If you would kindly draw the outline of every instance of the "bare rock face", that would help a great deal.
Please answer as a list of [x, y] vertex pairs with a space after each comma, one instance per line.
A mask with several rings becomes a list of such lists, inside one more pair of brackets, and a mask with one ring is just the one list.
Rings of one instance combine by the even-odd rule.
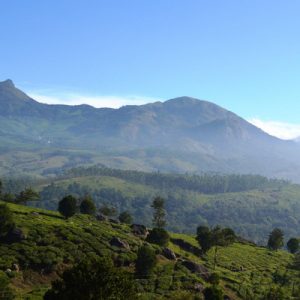
[[193, 273], [198, 273], [203, 279], [208, 280], [210, 276], [210, 273], [208, 269], [204, 266], [188, 260], [186, 260], [182, 262], [183, 267], [184, 266]]
[[146, 238], [149, 233], [149, 232], [145, 226], [144, 225], [136, 224], [132, 224], [131, 227], [132, 233], [133, 233], [138, 236]]
[[164, 248], [162, 251], [163, 257], [164, 255], [167, 259], [171, 260], [175, 260], [177, 259], [176, 255], [172, 250], [168, 248]]
[[127, 249], [125, 250], [130, 250], [130, 248], [129, 244], [125, 241], [121, 240], [120, 238], [114, 237], [113, 237], [110, 242], [110, 245], [113, 246], [120, 248]]

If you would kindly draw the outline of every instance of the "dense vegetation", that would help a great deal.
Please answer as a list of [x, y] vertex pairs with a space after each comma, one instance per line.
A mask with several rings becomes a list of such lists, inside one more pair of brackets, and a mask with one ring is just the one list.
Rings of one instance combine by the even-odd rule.
[[[195, 237], [181, 234], [171, 234], [171, 239], [168, 245], [168, 251], [156, 244], [148, 243], [143, 238], [132, 233], [130, 226], [110, 221], [97, 221], [94, 217], [87, 214], [76, 214], [67, 220], [58, 213], [14, 204], [6, 204], [12, 214], [15, 226], [19, 231], [18, 239], [13, 242], [1, 241], [0, 246], [0, 292], [4, 289], [7, 296], [14, 294], [14, 299], [41, 299], [52, 283], [52, 292], [47, 293], [47, 299], [61, 299], [51, 297], [51, 293], [65, 293], [67, 287], [74, 286], [74, 296], [77, 290], [74, 284], [94, 262], [92, 272], [86, 273], [93, 283], [107, 280], [107, 286], [114, 286], [116, 277], [124, 283], [116, 293], [120, 292], [125, 285], [130, 293], [131, 286], [139, 295], [139, 299], [202, 299], [203, 295], [220, 294], [225, 294], [232, 299], [274, 299], [272, 295], [281, 293], [285, 297], [275, 299], [289, 299], [293, 295], [296, 300], [299, 295], [299, 271], [293, 268], [294, 256], [286, 251], [273, 251], [244, 242], [231, 242], [225, 246], [218, 246], [218, 259], [215, 261], [215, 249], [208, 250], [206, 254], [196, 255], [195, 250], [202, 251]], [[90, 286], [90, 280], [82, 281], [85, 285], [86, 293], [104, 293], [98, 289], [100, 285]], [[96, 268], [97, 260], [102, 258], [112, 261], [113, 265], [109, 262], [102, 267]], [[104, 269], [113, 276], [98, 277]], [[177, 255], [175, 259], [169, 256], [172, 252]], [[107, 295], [113, 290], [108, 288]]]
[[[167, 228], [171, 231], [193, 233], [195, 228], [200, 225], [214, 226], [219, 224], [226, 227], [231, 227], [240, 235], [261, 244], [266, 245], [269, 232], [275, 227], [281, 228], [284, 232], [287, 240], [291, 237], [300, 235], [300, 186], [278, 180], [271, 180], [257, 175], [230, 175], [204, 174], [200, 176], [194, 175], [178, 175], [118, 170], [114, 170], [101, 167], [73, 169], [58, 177], [47, 179], [20, 178], [3, 180], [3, 193], [19, 194], [25, 187], [32, 187], [40, 192], [40, 201], [31, 204], [40, 207], [56, 210], [58, 201], [66, 195], [70, 194], [81, 199], [88, 195], [94, 199], [97, 208], [110, 209], [115, 210], [116, 214], [129, 210], [134, 219], [148, 226], [152, 224], [151, 211], [151, 202], [153, 198], [159, 195], [166, 199]], [[8, 195], [6, 199], [12, 198]], [[207, 186], [206, 191], [203, 187]]]

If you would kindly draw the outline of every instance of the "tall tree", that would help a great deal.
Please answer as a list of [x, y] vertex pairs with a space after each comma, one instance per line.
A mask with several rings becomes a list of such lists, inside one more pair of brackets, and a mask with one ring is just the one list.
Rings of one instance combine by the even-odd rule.
[[66, 196], [59, 202], [58, 207], [58, 211], [66, 218], [72, 217], [76, 212], [77, 208], [77, 202], [76, 198], [71, 195], [67, 195], [69, 196]]
[[96, 207], [94, 202], [91, 196], [87, 195], [82, 199], [80, 206], [80, 212], [83, 214], [94, 215], [96, 212]]
[[291, 238], [287, 243], [287, 247], [290, 252], [290, 253], [294, 254], [298, 252], [299, 250], [299, 239], [295, 238]]
[[136, 299], [137, 295], [135, 289], [135, 283], [131, 275], [127, 272], [121, 270], [114, 267], [111, 261], [104, 258], [91, 261], [87, 260], [83, 261], [71, 269], [67, 270], [62, 274], [61, 279], [52, 282], [52, 288], [45, 294], [44, 299], [47, 300], [63, 300], [67, 299], [86, 300], [88, 299], [93, 300], [113, 300]]
[[166, 225], [166, 212], [164, 207], [165, 203], [165, 201], [164, 199], [160, 197], [156, 197], [153, 201], [151, 206], [154, 210], [153, 217], [153, 226], [159, 228], [164, 228]]
[[15, 201], [19, 204], [25, 204], [30, 201], [35, 201], [39, 200], [39, 194], [34, 190], [30, 187], [28, 188], [26, 188], [17, 195]]
[[284, 243], [284, 235], [283, 231], [278, 228], [275, 228], [269, 235], [268, 244], [268, 248], [272, 250], [277, 250], [283, 247]]

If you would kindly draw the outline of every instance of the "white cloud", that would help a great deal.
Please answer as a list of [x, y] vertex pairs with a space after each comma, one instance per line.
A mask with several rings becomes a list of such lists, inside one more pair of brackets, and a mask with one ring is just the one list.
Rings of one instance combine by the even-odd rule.
[[62, 93], [58, 94], [56, 93], [36, 91], [31, 91], [33, 92], [28, 92], [28, 95], [39, 102], [49, 104], [60, 104], [73, 105], [88, 104], [98, 108], [103, 107], [118, 108], [125, 105], [139, 105], [152, 102], [160, 101], [160, 99], [150, 97], [136, 96], [115, 96], [111, 95], [105, 96], [102, 95], [98, 96], [85, 95], [81, 94], [67, 93]]
[[300, 137], [300, 124], [287, 123], [278, 121], [267, 121], [256, 118], [251, 118], [253, 119], [247, 120], [251, 123], [269, 134], [285, 140], [294, 139], [298, 137]]

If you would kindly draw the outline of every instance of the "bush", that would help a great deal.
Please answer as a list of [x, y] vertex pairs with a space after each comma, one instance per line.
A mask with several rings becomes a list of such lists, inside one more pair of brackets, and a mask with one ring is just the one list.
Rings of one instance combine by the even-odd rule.
[[0, 237], [2, 237], [6, 236], [8, 232], [9, 232], [15, 228], [15, 224], [13, 220], [13, 215], [12, 213], [6, 204], [1, 204], [0, 207]]
[[161, 228], [153, 228], [147, 237], [147, 241], [158, 245], [164, 247], [168, 245], [170, 238], [169, 234], [168, 233], [165, 229]]
[[5, 273], [1, 271], [0, 272], [0, 299], [8, 300], [12, 300], [15, 299], [15, 295], [14, 294], [9, 286], [9, 280]]
[[210, 287], [208, 287], [206, 288], [203, 293], [204, 295], [204, 299], [207, 300], [222, 300], [224, 299], [223, 292], [218, 286], [214, 285]]
[[151, 248], [148, 246], [142, 246], [138, 251], [137, 255], [136, 268], [136, 274], [139, 276], [146, 276], [152, 273], [153, 270], [156, 265], [157, 261], [155, 251]]
[[69, 195], [65, 197], [59, 202], [58, 211], [66, 218], [72, 217], [76, 212], [77, 208], [76, 203], [76, 198], [75, 198], [71, 195]]
[[128, 211], [126, 211], [122, 212], [119, 216], [119, 220], [121, 223], [130, 224], [132, 223], [133, 219], [131, 215]]
[[85, 196], [87, 197], [84, 197], [80, 205], [80, 212], [83, 214], [94, 215], [96, 212], [96, 207], [93, 200], [90, 196]]
[[115, 268], [110, 260], [103, 258], [99, 259], [81, 261], [77, 266], [64, 272], [60, 280], [57, 280], [52, 283], [52, 288], [45, 294], [44, 299], [47, 300], [74, 299], [79, 300], [92, 299], [107, 300], [136, 299], [135, 282], [129, 273]]

